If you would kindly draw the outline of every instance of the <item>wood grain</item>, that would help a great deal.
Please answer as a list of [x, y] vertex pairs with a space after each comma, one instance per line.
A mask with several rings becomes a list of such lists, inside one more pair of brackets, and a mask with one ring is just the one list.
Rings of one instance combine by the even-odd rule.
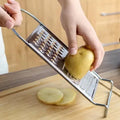
[[[9, 66], [9, 71], [13, 71], [12, 70], [14, 71], [15, 68], [17, 72], [19, 70], [21, 69], [25, 69], [26, 67], [26, 55], [24, 51], [26, 51], [26, 46], [16, 37], [12, 31], [7, 29], [8, 28], [2, 28], [4, 41], [5, 45], [6, 54]], [[26, 34], [26, 27], [25, 23], [21, 23], [23, 24], [21, 26], [22, 30], [19, 30], [17, 27], [17, 29], [22, 36], [25, 36]], [[26, 4], [25, 0], [24, 3], [22, 1], [18, 0], [22, 7], [25, 8]], [[7, 0], [1, 0], [1, 5], [3, 5], [6, 1]], [[22, 16], [25, 17], [25, 15]], [[22, 48], [22, 52], [21, 50]]]
[[[23, 86], [12, 89], [13, 90], [9, 89], [8, 91], [0, 92], [0, 95], [3, 95], [8, 94], [5, 96], [1, 96], [0, 101], [0, 119], [9, 120], [14, 120], [12, 119], [19, 120], [49, 120], [59, 120], [63, 119], [68, 120], [78, 119], [85, 120], [111, 120], [116, 119], [114, 120], [119, 120], [120, 115], [119, 113], [120, 109], [119, 105], [120, 97], [120, 91], [118, 92], [114, 91], [113, 95], [112, 96], [111, 102], [107, 118], [103, 118], [104, 112], [104, 107], [96, 106], [92, 104], [79, 93], [76, 90], [77, 94], [77, 98], [73, 104], [69, 106], [60, 106], [48, 105], [44, 104], [37, 99], [36, 94], [38, 90], [42, 87], [56, 87], [58, 88], [71, 87], [65, 80], [58, 75], [57, 75], [42, 79], [32, 83], [24, 85]], [[106, 90], [108, 90], [106, 88], [100, 85], [97, 90], [96, 94], [95, 99], [97, 102], [101, 102], [105, 103], [107, 94]]]
[[[119, 112], [120, 110], [119, 104], [120, 98], [120, 92], [117, 88], [113, 87], [113, 92], [108, 114], [108, 115], [107, 119], [103, 118], [105, 108], [103, 107], [96, 106], [92, 104], [79, 93], [76, 90], [77, 94], [77, 98], [73, 105], [60, 107], [56, 106], [46, 105], [38, 101], [37, 97], [36, 96], [37, 91], [42, 87], [46, 87], [48, 86], [61, 88], [64, 87], [72, 87], [63, 78], [58, 75], [47, 77], [47, 76], [56, 74], [56, 72], [48, 66], [41, 66], [39, 67], [30, 69], [22, 71], [11, 73], [4, 75], [0, 76], [0, 89], [1, 87], [0, 96], [0, 119], [9, 120], [22, 120], [20, 119], [27, 120], [35, 120], [33, 119], [40, 120], [59, 120], [63, 119], [68, 120], [76, 119], [87, 120], [119, 120], [120, 116]], [[108, 62], [110, 61], [116, 57], [113, 55], [119, 55], [119, 50], [114, 50], [116, 51], [107, 52], [107, 53], [105, 57], [109, 64], [113, 63], [112, 64], [109, 69], [105, 71], [106, 67], [104, 63], [103, 68], [99, 71], [99, 72], [102, 77], [113, 80], [117, 81], [114, 85], [119, 85], [119, 89], [120, 87], [119, 81], [120, 77], [120, 70], [119, 66], [117, 66], [119, 62], [119, 59], [117, 59], [117, 64], [116, 62]], [[106, 87], [99, 85], [96, 92], [95, 99], [96, 102], [101, 102], [105, 103], [107, 97], [108, 85], [106, 82], [105, 84], [104, 84]]]
[[[102, 43], [108, 43], [115, 42], [119, 42], [120, 37], [119, 33], [120, 29], [119, 25], [120, 27], [120, 15], [103, 16], [101, 16], [101, 13], [112, 13], [120, 11], [120, 1], [118, 0], [110, 0], [112, 1], [106, 0], [102, 1], [98, 0], [87, 0], [88, 9], [87, 12], [87, 16], [94, 28], [98, 36], [98, 37]], [[120, 48], [120, 44], [116, 45], [109, 46], [104, 48], [106, 51]]]

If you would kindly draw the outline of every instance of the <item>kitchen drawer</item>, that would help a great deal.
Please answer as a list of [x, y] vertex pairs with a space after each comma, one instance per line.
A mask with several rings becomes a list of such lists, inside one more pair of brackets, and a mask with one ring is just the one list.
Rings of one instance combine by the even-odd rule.
[[[90, 21], [95, 29], [96, 32], [98, 36], [102, 43], [104, 43], [104, 44], [117, 42], [119, 43], [120, 35], [120, 0], [87, 0], [87, 16]], [[117, 45], [115, 45], [109, 46], [108, 50], [113, 49], [119, 48], [120, 46], [119, 44]]]

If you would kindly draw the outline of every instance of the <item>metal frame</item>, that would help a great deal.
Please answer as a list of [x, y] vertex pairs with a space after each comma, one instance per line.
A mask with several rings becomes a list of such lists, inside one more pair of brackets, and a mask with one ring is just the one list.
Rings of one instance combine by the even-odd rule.
[[[74, 85], [70, 78], [67, 76], [66, 75], [64, 72], [59, 69], [58, 68], [58, 67], [54, 65], [51, 61], [47, 60], [43, 54], [38, 51], [35, 47], [27, 42], [23, 37], [19, 35], [19, 32], [18, 34], [14, 28], [12, 30], [15, 34], [17, 36], [27, 45], [35, 52], [40, 56], [52, 67], [64, 78], [66, 78], [64, 79], [68, 82], [74, 87], [87, 98], [90, 102], [94, 104], [94, 105], [101, 106], [105, 107], [105, 110], [104, 117], [107, 117], [108, 109], [110, 104], [111, 94], [112, 96], [113, 81], [111, 80], [104, 79], [99, 76], [95, 71], [91, 72], [93, 74], [100, 80], [108, 82], [111, 84], [110, 92], [109, 92], [106, 104], [102, 104], [94, 102], [93, 99], [92, 99], [85, 95], [83, 91], [79, 88], [78, 90], [78, 87], [75, 85]], [[33, 15], [27, 11], [23, 9], [21, 9], [21, 11], [29, 15], [30, 16], [42, 26], [53, 35], [55, 35], [49, 31], [39, 20], [40, 19], [38, 19]], [[63, 46], [67, 48], [66, 49], [68, 48], [65, 46]]]

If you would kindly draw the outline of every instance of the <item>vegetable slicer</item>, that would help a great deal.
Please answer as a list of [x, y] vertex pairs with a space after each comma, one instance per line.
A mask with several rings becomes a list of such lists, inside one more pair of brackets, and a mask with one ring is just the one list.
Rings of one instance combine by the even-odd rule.
[[[105, 107], [105, 111], [104, 115], [106, 118], [108, 110], [112, 93], [113, 82], [114, 81], [101, 78], [95, 71], [90, 72], [89, 70], [88, 72], [82, 79], [78, 80], [77, 80], [70, 75], [64, 67], [64, 59], [68, 53], [68, 49], [66, 45], [61, 41], [44, 25], [33, 15], [27, 11], [23, 9], [21, 9], [21, 11], [27, 14], [33, 18], [33, 19], [39, 23], [38, 27], [30, 34], [26, 40], [21, 36], [18, 34], [14, 28], [12, 29], [15, 34], [28, 46], [44, 60], [55, 70], [69, 83], [75, 88], [83, 95], [92, 103], [95, 105]], [[109, 82], [111, 86], [106, 103], [107, 104], [103, 104], [94, 102], [94, 97], [97, 87], [98, 84], [100, 80]]]

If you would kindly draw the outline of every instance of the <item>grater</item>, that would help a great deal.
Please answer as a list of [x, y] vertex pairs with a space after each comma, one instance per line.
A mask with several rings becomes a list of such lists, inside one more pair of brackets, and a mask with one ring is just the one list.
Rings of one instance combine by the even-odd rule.
[[[23, 9], [21, 9], [21, 11], [27, 14], [33, 18], [33, 19], [39, 23], [39, 24], [33, 32], [29, 35], [27, 39], [25, 39], [17, 33], [15, 29], [13, 27], [12, 31], [28, 46], [44, 60], [56, 71], [69, 83], [75, 88], [86, 98], [92, 103], [95, 105], [105, 107], [104, 117], [107, 117], [108, 110], [112, 93], [113, 81], [111, 80], [104, 79], [98, 75], [95, 71], [88, 71], [87, 73], [82, 79], [78, 80], [77, 80], [70, 75], [64, 67], [64, 59], [68, 53], [68, 47], [60, 40], [44, 25], [33, 15], [27, 11]], [[109, 82], [111, 86], [108, 93], [108, 97], [106, 99], [106, 104], [98, 103], [97, 104], [94, 100], [94, 96], [97, 88], [98, 83], [100, 83], [100, 81], [105, 81]]]

